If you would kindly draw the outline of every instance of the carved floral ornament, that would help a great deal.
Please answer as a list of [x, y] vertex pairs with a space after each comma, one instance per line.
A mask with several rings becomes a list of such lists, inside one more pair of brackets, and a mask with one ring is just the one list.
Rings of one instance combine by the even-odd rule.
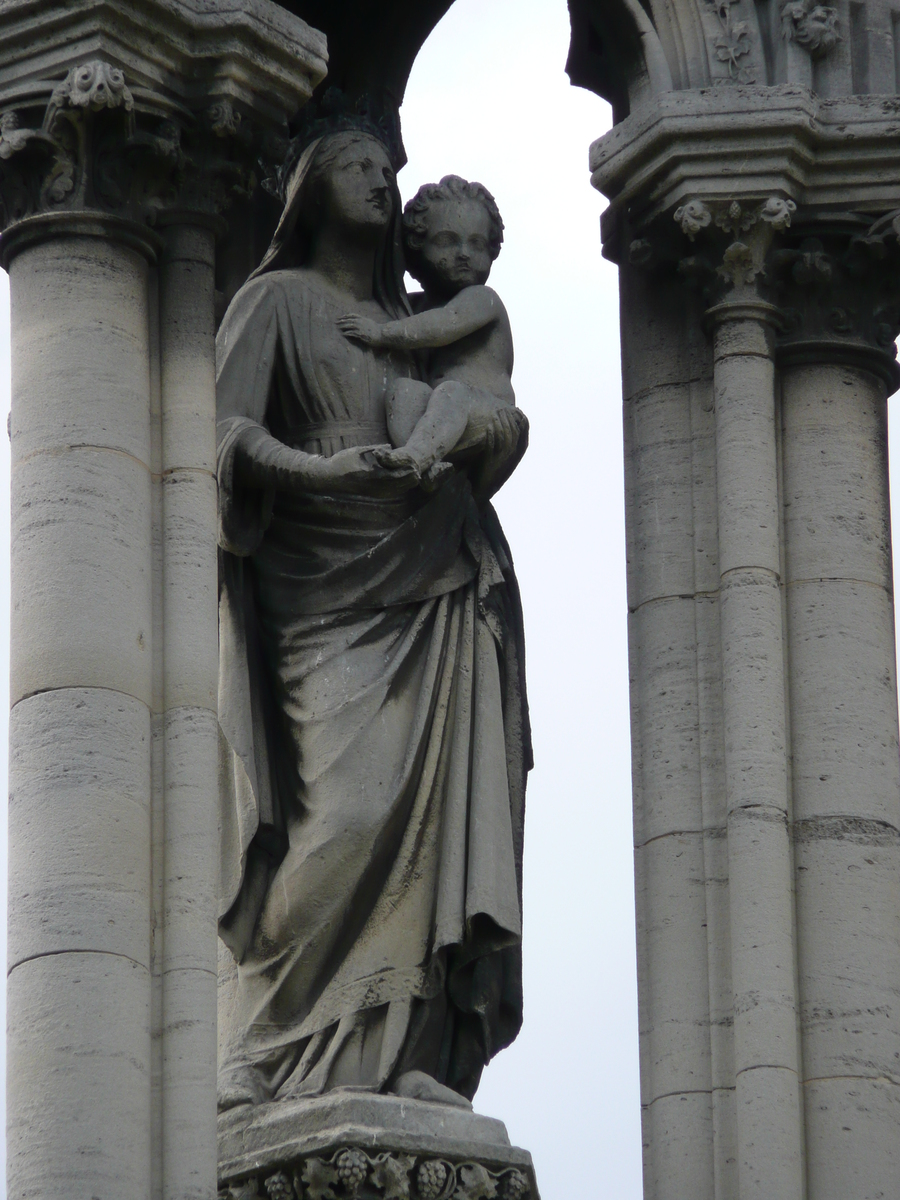
[[516, 1168], [494, 1171], [476, 1162], [452, 1163], [443, 1159], [421, 1158], [395, 1153], [367, 1154], [357, 1147], [344, 1147], [330, 1157], [311, 1156], [290, 1167], [230, 1184], [219, 1191], [219, 1200], [373, 1200], [530, 1200], [532, 1190], [526, 1175]]
[[159, 210], [172, 205], [214, 215], [224, 210], [234, 195], [248, 190], [258, 157], [283, 153], [284, 145], [260, 145], [254, 131], [226, 99], [215, 101], [199, 112], [176, 119], [160, 116], [161, 108], [140, 110], [122, 70], [99, 58], [73, 67], [62, 81], [46, 83], [44, 93], [50, 97], [42, 111], [39, 101], [0, 113], [0, 229], [35, 213], [89, 209], [152, 221]]
[[894, 342], [900, 332], [900, 210], [889, 213], [873, 222], [859, 214], [838, 214], [830, 224], [818, 223], [813, 236], [793, 227], [797, 206], [790, 198], [775, 195], [755, 201], [690, 199], [678, 207], [670, 218], [660, 218], [629, 244], [628, 258], [632, 265], [651, 271], [675, 272], [710, 306], [731, 294], [738, 300], [747, 288], [778, 310], [780, 352], [789, 353], [792, 346], [825, 348], [822, 352], [852, 353], [885, 378], [893, 391], [900, 383]]
[[742, 0], [708, 0], [715, 12], [721, 31], [713, 40], [713, 48], [718, 61], [728, 64], [729, 78], [736, 82], [749, 84], [755, 82], [755, 77], [747, 67], [741, 65], [739, 60], [750, 53], [751, 45], [751, 34], [749, 22], [735, 19], [733, 10], [737, 8]]
[[[781, 30], [783, 39], [805, 49], [813, 59], [822, 59], [842, 40], [837, 9], [811, 0], [787, 0], [781, 7]], [[753, 22], [739, 18], [741, 0], [706, 0], [716, 14], [719, 31], [711, 40], [712, 53], [719, 62], [728, 64], [728, 80], [735, 83], [750, 84], [758, 81], [750, 68], [741, 61], [750, 54], [755, 33]]]

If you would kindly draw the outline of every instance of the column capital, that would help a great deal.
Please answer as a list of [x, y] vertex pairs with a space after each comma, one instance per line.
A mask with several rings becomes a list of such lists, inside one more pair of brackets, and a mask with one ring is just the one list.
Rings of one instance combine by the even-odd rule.
[[289, 120], [326, 74], [325, 37], [269, 0], [239, 0], [212, 8], [198, 0], [102, 0], [87, 7], [35, 0], [10, 0], [0, 17], [0, 226], [9, 231], [20, 221], [50, 214], [102, 213], [137, 226], [152, 225], [169, 213], [201, 220], [215, 219], [234, 197], [253, 186], [260, 160], [278, 163], [285, 150]]
[[767, 324], [776, 335], [775, 353], [779, 366], [817, 362], [848, 363], [877, 374], [892, 392], [900, 385], [895, 340], [900, 332], [900, 208], [874, 219], [865, 213], [802, 208], [784, 195], [712, 199], [695, 196], [648, 222], [629, 242], [626, 257], [633, 267], [655, 274], [676, 274], [703, 298], [707, 320], [714, 324], [748, 318]]

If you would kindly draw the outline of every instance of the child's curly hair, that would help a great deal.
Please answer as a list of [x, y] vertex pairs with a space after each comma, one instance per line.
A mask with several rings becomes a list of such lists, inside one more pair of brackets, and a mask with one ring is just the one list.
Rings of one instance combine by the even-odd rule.
[[426, 217], [430, 206], [435, 203], [463, 199], [474, 200], [482, 204], [489, 216], [489, 251], [493, 261], [498, 257], [503, 240], [504, 225], [493, 195], [480, 183], [468, 181], [456, 175], [447, 175], [441, 179], [440, 183], [423, 185], [405, 207], [403, 215], [403, 236], [407, 267], [414, 278], [419, 278], [419, 259], [418, 252], [424, 243], [428, 230]]

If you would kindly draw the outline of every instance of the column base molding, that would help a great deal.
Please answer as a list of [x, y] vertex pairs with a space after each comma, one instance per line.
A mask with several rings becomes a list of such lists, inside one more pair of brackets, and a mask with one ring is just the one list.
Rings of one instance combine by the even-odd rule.
[[803, 365], [827, 364], [848, 366], [867, 371], [885, 383], [889, 396], [900, 387], [900, 366], [887, 349], [883, 350], [864, 344], [854, 344], [831, 340], [810, 338], [783, 343], [778, 347], [776, 358], [778, 368], [788, 368]]
[[163, 244], [162, 238], [144, 224], [111, 214], [88, 211], [48, 213], [26, 217], [7, 228], [0, 238], [0, 265], [5, 271], [20, 252], [35, 244], [66, 237], [93, 237], [127, 246], [143, 255], [151, 264], [155, 264]]

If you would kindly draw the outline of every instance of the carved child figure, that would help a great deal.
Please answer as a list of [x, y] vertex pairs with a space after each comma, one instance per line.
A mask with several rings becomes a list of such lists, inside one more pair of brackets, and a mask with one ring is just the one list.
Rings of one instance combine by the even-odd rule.
[[512, 384], [513, 346], [508, 314], [501, 300], [486, 282], [503, 240], [503, 225], [494, 197], [481, 185], [449, 174], [438, 184], [424, 185], [407, 205], [402, 220], [408, 271], [423, 285], [423, 293], [412, 298], [416, 315], [384, 324], [349, 313], [337, 322], [346, 337], [376, 348], [428, 350], [427, 382], [399, 379], [387, 401], [388, 429], [394, 449], [374, 452], [382, 467], [414, 467], [426, 485], [434, 486], [443, 473], [453, 470], [446, 456], [463, 457], [466, 450], [480, 444], [493, 428], [498, 412], [519, 428], [525, 419], [516, 407]]

